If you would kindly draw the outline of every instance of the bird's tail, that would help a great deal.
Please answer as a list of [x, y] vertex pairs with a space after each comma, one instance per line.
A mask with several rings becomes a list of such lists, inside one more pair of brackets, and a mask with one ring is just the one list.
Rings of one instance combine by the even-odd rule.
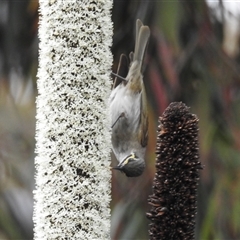
[[131, 61], [129, 70], [128, 74], [126, 78], [129, 83], [127, 88], [130, 88], [132, 92], [140, 92], [144, 88], [142, 78], [141, 67], [142, 69], [142, 63], [144, 55], [148, 41], [150, 34], [150, 30], [148, 26], [144, 26], [140, 20], [138, 19], [136, 23], [136, 33], [135, 48], [134, 53], [130, 53], [130, 57], [129, 55]]
[[140, 65], [142, 65], [142, 61], [144, 56], [145, 51], [148, 41], [150, 34], [150, 30], [148, 26], [144, 26], [142, 22], [138, 19], [136, 22], [136, 33], [135, 48], [133, 57], [133, 61], [138, 61]]

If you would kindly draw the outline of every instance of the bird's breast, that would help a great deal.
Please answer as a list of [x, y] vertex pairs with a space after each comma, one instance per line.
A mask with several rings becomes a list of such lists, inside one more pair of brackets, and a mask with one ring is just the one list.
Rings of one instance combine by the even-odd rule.
[[125, 153], [126, 155], [130, 154], [133, 149], [137, 149], [141, 146], [138, 141], [138, 137], [137, 137], [141, 111], [141, 93], [133, 93], [127, 88], [123, 85], [119, 85], [116, 89], [114, 89], [111, 95], [110, 100], [110, 107], [112, 127], [112, 143], [114, 152], [116, 156]]

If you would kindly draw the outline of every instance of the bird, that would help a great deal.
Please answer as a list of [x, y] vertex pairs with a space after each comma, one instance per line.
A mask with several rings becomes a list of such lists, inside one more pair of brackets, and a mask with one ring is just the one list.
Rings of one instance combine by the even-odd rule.
[[142, 64], [144, 55], [150, 35], [150, 30], [148, 26], [144, 26], [139, 18], [136, 22], [136, 36], [134, 52], [129, 53], [130, 60], [129, 69], [126, 77], [120, 76], [128, 66], [128, 59], [123, 53], [120, 57], [117, 74], [113, 74], [115, 78], [109, 100], [110, 104], [111, 125], [112, 135], [111, 133], [112, 149], [118, 161], [118, 166], [111, 168], [123, 172], [128, 177], [137, 177], [141, 175], [145, 168], [145, 154], [148, 138], [148, 124], [147, 101], [142, 72]]

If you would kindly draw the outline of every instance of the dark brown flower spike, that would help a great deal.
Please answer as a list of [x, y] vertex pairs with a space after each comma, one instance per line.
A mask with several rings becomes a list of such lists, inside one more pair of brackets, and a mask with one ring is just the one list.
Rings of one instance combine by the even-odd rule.
[[194, 239], [195, 218], [196, 216], [197, 187], [199, 178], [199, 169], [202, 169], [199, 159], [198, 128], [198, 118], [189, 112], [189, 108], [184, 104], [180, 102], [175, 102], [170, 104], [163, 114], [160, 118], [160, 123], [158, 130], [156, 153], [156, 172], [153, 184], [153, 194], [149, 197], [148, 201], [151, 207], [147, 216], [151, 221], [149, 231], [150, 239], [172, 240], [183, 239], [187, 240]]

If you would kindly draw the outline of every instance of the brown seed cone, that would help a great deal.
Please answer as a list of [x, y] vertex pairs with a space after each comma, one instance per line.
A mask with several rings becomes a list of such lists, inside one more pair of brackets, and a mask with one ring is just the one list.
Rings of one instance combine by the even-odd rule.
[[150, 212], [146, 215], [151, 221], [149, 231], [150, 239], [163, 240], [170, 240], [185, 239], [187, 240], [194, 239], [194, 232], [197, 203], [197, 186], [199, 178], [199, 169], [202, 169], [199, 159], [198, 126], [198, 118], [189, 112], [189, 108], [184, 104], [180, 102], [175, 102], [170, 104], [161, 117], [159, 118], [160, 122], [158, 129], [156, 152], [156, 172], [153, 184], [153, 194], [149, 197], [148, 201], [151, 206]]

